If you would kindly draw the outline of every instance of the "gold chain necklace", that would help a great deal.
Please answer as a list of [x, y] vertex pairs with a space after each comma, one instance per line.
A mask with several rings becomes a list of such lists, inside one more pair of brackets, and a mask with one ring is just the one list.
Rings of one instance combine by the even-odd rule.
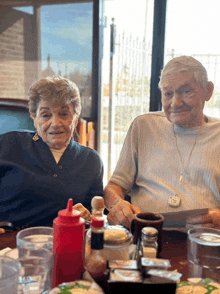
[[178, 186], [177, 186], [175, 195], [169, 197], [169, 201], [168, 202], [170, 206], [175, 207], [179, 207], [181, 203], [181, 199], [179, 195], [177, 194], [179, 190], [183, 177], [183, 175], [185, 171], [189, 164], [191, 156], [198, 140], [200, 134], [201, 134], [202, 127], [201, 125], [197, 136], [196, 137], [191, 150], [187, 161], [184, 168], [184, 164], [182, 156], [178, 146], [177, 136], [176, 136], [174, 128], [174, 123], [173, 125], [173, 130], [176, 146], [178, 153], [180, 161], [181, 166], [181, 170], [178, 182]]

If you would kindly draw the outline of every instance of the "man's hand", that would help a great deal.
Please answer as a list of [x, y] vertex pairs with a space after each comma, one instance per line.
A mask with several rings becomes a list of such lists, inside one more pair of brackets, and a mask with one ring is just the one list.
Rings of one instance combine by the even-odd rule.
[[77, 210], [81, 213], [81, 217], [87, 221], [87, 222], [91, 221], [90, 213], [81, 203], [77, 203], [79, 204], [75, 204], [73, 207], [73, 210]]
[[202, 214], [195, 216], [193, 216], [187, 219], [187, 224], [191, 226], [189, 227], [199, 227], [197, 226], [208, 227], [213, 228], [220, 229], [220, 209], [209, 208], [208, 213], [206, 214]]
[[134, 216], [134, 214], [139, 213], [142, 211], [137, 207], [129, 203], [128, 201], [123, 200], [119, 202], [108, 212], [107, 219], [110, 225], [118, 225], [116, 224], [122, 225], [130, 229], [131, 221], [133, 220]]

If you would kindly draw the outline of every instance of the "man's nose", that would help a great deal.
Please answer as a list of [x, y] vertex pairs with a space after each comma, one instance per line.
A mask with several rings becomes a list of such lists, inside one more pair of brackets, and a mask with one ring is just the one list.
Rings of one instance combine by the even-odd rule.
[[173, 97], [172, 98], [172, 106], [178, 107], [178, 106], [182, 105], [182, 98], [180, 94], [178, 93], [174, 93]]

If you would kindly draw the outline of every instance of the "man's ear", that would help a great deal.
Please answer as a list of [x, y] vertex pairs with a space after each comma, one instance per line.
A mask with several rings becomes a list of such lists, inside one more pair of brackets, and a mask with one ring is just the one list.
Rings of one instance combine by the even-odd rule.
[[77, 126], [79, 117], [77, 116], [75, 120], [75, 129]]
[[209, 101], [211, 99], [214, 89], [214, 85], [211, 81], [209, 82], [208, 83], [206, 89], [207, 93], [205, 101]]

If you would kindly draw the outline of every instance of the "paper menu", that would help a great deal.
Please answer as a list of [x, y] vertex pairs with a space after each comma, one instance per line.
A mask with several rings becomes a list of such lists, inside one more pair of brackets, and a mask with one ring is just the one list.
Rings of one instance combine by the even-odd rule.
[[203, 208], [201, 209], [197, 209], [181, 211], [174, 212], [160, 213], [161, 214], [164, 216], [164, 220], [163, 227], [166, 228], [179, 228], [186, 227], [186, 221], [189, 216], [195, 216], [201, 214], [207, 214], [209, 210], [209, 208]]

